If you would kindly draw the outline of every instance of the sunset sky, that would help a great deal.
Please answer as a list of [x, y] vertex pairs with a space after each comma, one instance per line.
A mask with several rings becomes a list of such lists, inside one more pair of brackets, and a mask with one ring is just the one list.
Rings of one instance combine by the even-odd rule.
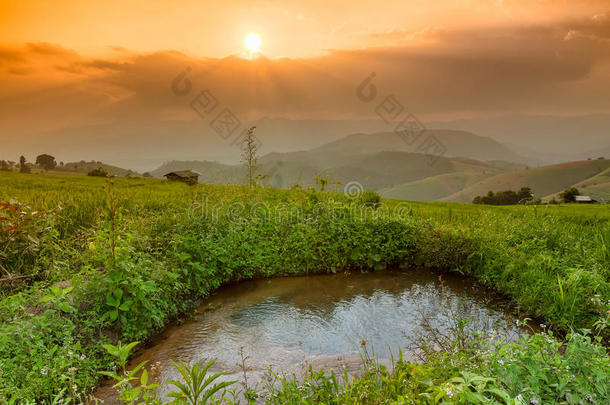
[[56, 1], [32, 0], [11, 1], [3, 0], [0, 24], [0, 37], [6, 45], [18, 46], [27, 43], [43, 42], [60, 45], [88, 56], [113, 56], [112, 47], [123, 48], [132, 52], [153, 52], [161, 50], [175, 50], [199, 57], [223, 57], [240, 52], [244, 35], [253, 30], [264, 38], [264, 53], [270, 57], [309, 57], [323, 55], [333, 50], [360, 49], [374, 46], [403, 45], [425, 41], [431, 32], [447, 30], [474, 30], [485, 31], [495, 28], [524, 28], [535, 25], [569, 26], [570, 22], [592, 18], [608, 11], [608, 1], [534, 0], [447, 0], [423, 1], [408, 0], [324, 1], [258, 1], [144, 0], [132, 1], [110, 0], [60, 0]]
[[[135, 126], [141, 123], [194, 120], [188, 102], [169, 91], [172, 80], [188, 66], [194, 89], [209, 89], [245, 121], [266, 117], [300, 119], [358, 119], [375, 117], [371, 107], [357, 101], [353, 91], [370, 72], [377, 72], [376, 84], [381, 92], [395, 94], [422, 120], [447, 120], [515, 114], [576, 115], [609, 113], [610, 105], [610, 3], [606, 0], [488, 0], [284, 1], [152, 1], [1, 0], [0, 23], [0, 140], [9, 154], [60, 139], [71, 140], [96, 125]], [[244, 37], [254, 31], [262, 40], [260, 57], [244, 58]]]

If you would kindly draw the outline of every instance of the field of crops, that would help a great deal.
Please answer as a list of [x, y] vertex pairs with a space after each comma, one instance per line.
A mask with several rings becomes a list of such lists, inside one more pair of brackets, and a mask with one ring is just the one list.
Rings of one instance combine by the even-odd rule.
[[[490, 344], [479, 336], [456, 333], [444, 349], [429, 354], [428, 363], [410, 364], [398, 359], [392, 369], [381, 368], [365, 357], [361, 379], [346, 383], [323, 374], [312, 374], [306, 382], [280, 378], [276, 389], [263, 393], [249, 392], [247, 398], [264, 398], [271, 403], [568, 403], [610, 403], [610, 359], [606, 352], [610, 331], [610, 205], [560, 205], [495, 207], [450, 203], [415, 203], [390, 200], [380, 202], [310, 189], [282, 190], [233, 186], [187, 185], [152, 179], [107, 179], [82, 176], [0, 173], [0, 403], [85, 403], [104, 371], [113, 370], [124, 362], [108, 345], [148, 340], [174, 319], [187, 313], [198, 301], [223, 284], [258, 277], [283, 276], [344, 271], [380, 271], [390, 266], [408, 269], [426, 267], [462, 273], [509, 297], [523, 316], [545, 325], [545, 331], [514, 345]], [[140, 389], [127, 403], [156, 403]]]

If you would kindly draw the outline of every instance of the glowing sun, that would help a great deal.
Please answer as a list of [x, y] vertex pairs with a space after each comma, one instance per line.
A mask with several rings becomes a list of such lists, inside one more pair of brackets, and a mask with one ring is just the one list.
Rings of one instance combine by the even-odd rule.
[[262, 42], [260, 37], [258, 34], [254, 33], [250, 33], [245, 37], [244, 42], [245, 46], [250, 52], [255, 53], [260, 51], [260, 47]]

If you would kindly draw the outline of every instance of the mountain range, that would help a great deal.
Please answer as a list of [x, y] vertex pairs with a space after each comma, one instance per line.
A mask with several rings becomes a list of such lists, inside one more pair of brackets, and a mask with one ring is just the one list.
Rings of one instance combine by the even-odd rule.
[[[427, 130], [425, 135], [434, 137], [443, 145], [445, 153], [439, 156], [418, 152], [416, 146], [407, 144], [394, 132], [355, 133], [311, 149], [293, 152], [274, 152], [261, 156], [258, 162], [258, 173], [266, 175], [264, 184], [275, 187], [287, 188], [297, 184], [303, 186], [313, 186], [315, 176], [328, 176], [333, 189], [342, 190], [340, 185], [358, 181], [365, 189], [377, 190], [383, 197], [410, 200], [471, 202], [476, 195], [529, 186], [537, 197], [549, 199], [566, 188], [577, 185], [597, 199], [604, 200], [610, 198], [610, 160], [604, 159], [581, 160], [550, 165], [538, 165], [535, 159], [522, 156], [500, 142], [465, 131], [451, 130]], [[166, 163], [149, 173], [158, 178], [171, 171], [191, 169], [201, 173], [200, 182], [219, 184], [245, 182], [245, 169], [241, 166], [209, 161], [184, 161], [174, 160]]]

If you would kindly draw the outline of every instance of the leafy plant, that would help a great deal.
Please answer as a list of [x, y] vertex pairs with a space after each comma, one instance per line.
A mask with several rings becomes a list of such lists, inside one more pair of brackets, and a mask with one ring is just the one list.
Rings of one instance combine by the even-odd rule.
[[[146, 404], [161, 404], [160, 399], [155, 398], [154, 391], [159, 385], [157, 384], [149, 384], [149, 378], [148, 371], [143, 368], [147, 362], [141, 362], [132, 370], [126, 370], [127, 361], [132, 349], [140, 342], [133, 342], [123, 346], [120, 341], [116, 346], [108, 344], [103, 346], [109, 354], [116, 358], [118, 366], [121, 368], [120, 372], [114, 371], [106, 371], [100, 373], [113, 379], [118, 382], [112, 387], [118, 388], [120, 400], [128, 404], [134, 404], [141, 400]], [[138, 385], [134, 387], [131, 381], [138, 381]], [[136, 374], [142, 370], [139, 378]]]
[[184, 382], [173, 381], [169, 381], [169, 384], [173, 385], [179, 390], [170, 393], [168, 396], [173, 398], [178, 402], [183, 402], [192, 405], [206, 405], [214, 395], [229, 386], [235, 383], [235, 381], [228, 381], [217, 383], [211, 386], [210, 385], [225, 373], [221, 372], [208, 376], [208, 372], [215, 362], [214, 360], [210, 360], [204, 365], [200, 362], [195, 363], [190, 367], [183, 362], [176, 363], [172, 362], [175, 368], [179, 371], [183, 378]]
[[112, 290], [107, 293], [106, 298], [106, 304], [112, 308], [103, 315], [106, 317], [112, 322], [116, 321], [118, 319], [121, 324], [125, 324], [126, 322], [125, 313], [129, 311], [133, 304], [133, 301], [129, 299], [124, 299], [123, 294], [123, 290], [117, 288]]
[[69, 313], [75, 312], [75, 308], [71, 305], [67, 298], [68, 294], [75, 288], [73, 287], [68, 287], [63, 289], [57, 285], [53, 285], [50, 289], [50, 294], [45, 295], [40, 298], [40, 302], [45, 303], [53, 302], [62, 312]]

